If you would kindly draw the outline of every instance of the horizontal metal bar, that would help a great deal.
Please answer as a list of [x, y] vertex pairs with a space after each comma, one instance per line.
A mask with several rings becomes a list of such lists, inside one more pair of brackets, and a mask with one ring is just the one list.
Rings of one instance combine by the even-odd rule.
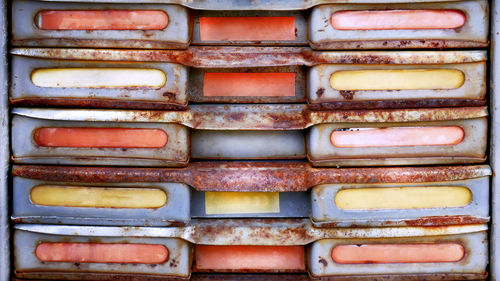
[[18, 108], [13, 109], [13, 114], [39, 119], [71, 121], [104, 122], [138, 122], [177, 123], [195, 129], [218, 130], [291, 130], [304, 129], [317, 124], [330, 123], [389, 122], [416, 122], [439, 121], [469, 119], [487, 116], [487, 107], [451, 108], [396, 109], [380, 110], [361, 110], [313, 111], [308, 109], [307, 105], [293, 104], [285, 105], [271, 104], [259, 105], [192, 105], [185, 111], [153, 111], [119, 110], [78, 109]]
[[129, 168], [54, 166], [13, 165], [12, 175], [32, 179], [65, 182], [108, 183], [130, 182], [178, 182], [185, 183], [200, 191], [276, 191], [280, 192], [295, 191], [305, 191], [312, 187], [320, 184], [351, 183], [407, 183], [453, 181], [484, 177], [492, 174], [490, 167], [485, 165], [416, 167], [360, 168], [313, 168], [308, 162], [239, 162], [193, 162], [184, 168]]
[[40, 58], [74, 60], [105, 61], [131, 61], [168, 62], [182, 64], [188, 66], [203, 68], [219, 68], [252, 67], [298, 65], [311, 66], [321, 64], [447, 64], [477, 62], [486, 61], [487, 53], [481, 50], [469, 51], [368, 51], [359, 52], [349, 51], [314, 51], [310, 48], [300, 47], [191, 47], [185, 50], [133, 50], [99, 49], [55, 48], [14, 48], [9, 52], [14, 55], [27, 56]]
[[305, 245], [321, 239], [334, 238], [350, 239], [355, 238], [384, 238], [449, 235], [484, 231], [488, 229], [487, 224], [474, 224], [459, 226], [420, 227], [395, 227], [373, 228], [317, 228], [313, 226], [309, 219], [259, 219], [193, 219], [189, 226], [179, 227], [122, 227], [88, 226], [45, 225], [29, 224], [21, 224], [15, 225], [16, 229], [32, 232], [57, 235], [119, 237], [127, 236], [136, 237], [159, 237], [180, 238], [195, 244], [212, 245]]

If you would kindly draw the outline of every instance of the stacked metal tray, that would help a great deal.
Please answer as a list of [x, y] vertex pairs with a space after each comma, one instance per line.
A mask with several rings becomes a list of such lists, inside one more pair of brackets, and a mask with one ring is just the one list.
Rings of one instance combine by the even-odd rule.
[[[496, 214], [494, 178], [495, 124], [494, 84], [488, 81], [490, 34], [490, 2], [483, 0], [453, 1], [228, 1], [48, 1], [14, 0], [1, 12], [11, 11], [9, 47], [5, 72], [2, 135], [2, 227], [1, 278], [23, 280], [278, 280], [343, 280], [380, 278], [394, 280], [480, 280], [495, 276], [495, 228], [489, 233], [489, 224]], [[492, 79], [499, 75], [492, 66]]]

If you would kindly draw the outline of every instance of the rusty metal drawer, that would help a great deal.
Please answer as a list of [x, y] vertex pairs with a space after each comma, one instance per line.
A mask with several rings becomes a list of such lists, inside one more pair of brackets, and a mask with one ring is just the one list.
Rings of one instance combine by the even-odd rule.
[[190, 103], [308, 103], [310, 109], [354, 109], [465, 106], [480, 106], [486, 104], [486, 53], [482, 51], [422, 52], [370, 52], [364, 53], [320, 52], [305, 48], [264, 48], [192, 47], [183, 51], [148, 51], [148, 55], [143, 57], [140, 51], [57, 49], [14, 49], [12, 63], [12, 83], [10, 101], [15, 106], [49, 106], [146, 109], [186, 109]]
[[[191, 41], [190, 16], [189, 10], [181, 6], [176, 5], [130, 4], [104, 4], [54, 3], [34, 1], [12, 1], [12, 8], [13, 19], [12, 24], [12, 44], [18, 46], [96, 47], [131, 48], [151, 48], [155, 49], [168, 48], [178, 49], [187, 47]], [[79, 23], [78, 19], [86, 21]]]
[[488, 46], [489, 18], [489, 8], [488, 1], [473, 1], [466, 1], [435, 3], [388, 4], [344, 5], [324, 5], [313, 8], [311, 14], [308, 28], [309, 40], [312, 47], [316, 49], [356, 49], [413, 48], [475, 48]]
[[[369, 111], [310, 111], [303, 105], [193, 105], [186, 111], [149, 111], [54, 109], [36, 109], [18, 108], [14, 109], [12, 136], [13, 160], [17, 163], [60, 164], [82, 164], [127, 165], [135, 163], [151, 166], [185, 166], [190, 158], [196, 159], [305, 159], [307, 154], [310, 161], [315, 165], [331, 166], [420, 164], [481, 163], [485, 161], [486, 137], [486, 111], [485, 107], [428, 109], [377, 110]], [[439, 138], [427, 137], [439, 132]], [[369, 139], [368, 144], [362, 142]], [[383, 139], [386, 135], [391, 138]]]
[[[456, 280], [460, 277], [485, 279], [487, 242], [485, 242], [486, 225], [475, 225], [419, 228], [411, 227], [383, 228], [377, 229], [355, 228], [346, 229], [330, 228], [317, 229], [303, 220], [292, 219], [272, 220], [194, 220], [189, 227], [152, 228], [148, 227], [98, 227], [39, 225], [16, 225], [15, 240], [17, 247], [13, 250], [16, 257], [16, 276], [22, 278], [80, 280], [109, 280], [118, 276], [131, 279], [135, 277], [164, 279], [173, 277], [186, 278], [193, 272], [256, 273], [302, 272], [309, 271], [312, 279], [337, 275], [328, 271], [337, 265], [331, 262], [332, 245], [350, 245], [354, 243], [399, 245], [404, 248], [423, 243], [421, 252], [433, 253], [437, 251], [455, 258], [454, 262], [429, 261], [434, 258], [427, 256], [427, 262], [417, 262], [402, 264], [359, 264], [359, 268], [376, 268], [376, 271], [358, 271], [359, 275], [368, 278], [381, 274], [397, 279], [406, 276], [425, 277], [429, 273], [446, 280]], [[104, 256], [107, 247], [157, 247], [162, 245], [168, 250], [168, 259], [163, 254], [161, 262], [152, 263], [160, 257], [149, 257], [143, 253], [126, 249], [122, 252]], [[134, 267], [127, 264], [128, 259], [141, 258]], [[95, 247], [94, 256], [84, 251]], [[102, 268], [106, 265], [113, 269], [112, 274]], [[124, 263], [116, 264], [118, 258], [127, 259]], [[400, 267], [409, 268], [409, 272], [403, 272]], [[78, 250], [65, 253], [65, 248]], [[413, 257], [414, 253], [408, 252], [403, 255]], [[269, 260], [264, 265], [261, 260]], [[161, 273], [158, 268], [166, 270]]]
[[14, 235], [14, 249], [16, 275], [21, 276], [44, 276], [43, 272], [55, 274], [59, 278], [64, 278], [64, 273], [69, 274], [73, 273], [73, 280], [95, 278], [91, 273], [105, 273], [109, 276], [134, 275], [146, 278], [150, 275], [162, 277], [173, 277], [179, 279], [189, 279], [191, 262], [191, 245], [184, 240], [175, 238], [119, 237], [94, 237], [49, 235], [17, 230]]
[[[294, 217], [311, 218], [315, 227], [329, 227], [432, 226], [457, 225], [484, 223], [488, 222], [489, 177], [492, 173], [488, 166], [468, 166], [377, 168], [313, 168], [305, 162], [194, 162], [185, 168], [122, 168], [43, 166], [13, 166], [13, 192], [14, 200], [12, 219], [17, 222], [30, 223], [56, 223], [60, 224], [160, 226], [184, 224], [192, 218], [275, 218]], [[352, 204], [362, 204], [364, 208], [357, 208]], [[353, 191], [365, 193], [359, 194], [345, 194]], [[158, 194], [161, 189], [166, 195]]]

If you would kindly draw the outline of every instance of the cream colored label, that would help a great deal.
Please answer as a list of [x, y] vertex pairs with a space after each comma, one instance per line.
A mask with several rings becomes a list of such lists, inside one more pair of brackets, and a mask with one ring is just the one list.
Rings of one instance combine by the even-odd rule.
[[462, 207], [468, 205], [472, 199], [472, 194], [470, 190], [464, 187], [440, 186], [434, 187], [399, 187], [377, 188], [368, 188], [348, 189], [340, 190], [335, 197], [335, 203], [338, 208], [345, 210], [363, 210], [386, 209], [408, 209], [431, 208], [443, 208]]
[[75, 186], [40, 185], [33, 188], [30, 194], [31, 200], [34, 204], [48, 206], [75, 207], [100, 208], [159, 208], [166, 204], [167, 197], [164, 191], [159, 189], [143, 188], [117, 188], [97, 187]]
[[54, 68], [52, 69], [38, 69], [33, 72], [31, 78], [34, 85], [41, 87], [53, 87], [60, 88], [64, 87], [71, 88], [134, 88], [138, 87], [157, 88], [161, 88], [166, 82], [166, 75], [161, 70], [155, 69], [112, 68]]
[[402, 70], [366, 70], [344, 71], [338, 71], [332, 74], [330, 78], [330, 84], [333, 89], [341, 91], [346, 90], [414, 90], [437, 89], [455, 89], [460, 87], [464, 84], [465, 76], [461, 71], [452, 69], [406, 69]]
[[251, 213], [280, 213], [279, 200], [279, 192], [205, 192], [205, 206], [206, 214], [228, 214]]

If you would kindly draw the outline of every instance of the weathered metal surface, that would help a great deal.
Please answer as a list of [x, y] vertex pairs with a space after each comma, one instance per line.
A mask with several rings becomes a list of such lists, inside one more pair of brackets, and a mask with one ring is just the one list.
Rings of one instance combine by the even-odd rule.
[[[461, 181], [434, 182], [394, 184], [381, 184], [377, 183], [367, 184], [327, 184], [315, 186], [311, 191], [311, 201], [312, 211], [311, 218], [315, 226], [324, 227], [340, 227], [363, 226], [371, 227], [378, 226], [390, 226], [405, 225], [409, 226], [426, 225], [449, 225], [473, 223], [485, 223], [489, 221], [489, 180], [489, 176], [480, 178]], [[466, 187], [470, 192], [472, 197], [470, 202], [464, 206], [458, 207], [447, 207], [392, 209], [383, 209], [385, 208], [358, 210], [342, 209], [337, 205], [336, 197], [339, 191], [351, 190], [362, 188], [381, 188], [438, 187], [446, 187]]]
[[[394, 274], [408, 274], [425, 273], [430, 274], [450, 272], [457, 273], [487, 275], [488, 255], [488, 246], [487, 231], [473, 233], [447, 236], [413, 237], [382, 239], [347, 239], [343, 240], [329, 239], [321, 240], [314, 243], [310, 246], [307, 260], [310, 273], [313, 277], [332, 276], [361, 275]], [[456, 262], [416, 263], [392, 263], [380, 264], [374, 263], [352, 264], [340, 264], [335, 262], [332, 258], [332, 249], [338, 245], [383, 244], [400, 244], [404, 244], [408, 243], [412, 244], [429, 243], [458, 243], [464, 247], [465, 254], [462, 259]]]
[[[382, 105], [388, 107], [392, 101], [401, 101], [398, 103], [393, 103], [393, 108], [410, 107], [421, 107], [415, 105], [423, 105], [424, 107], [441, 106], [451, 106], [455, 104], [457, 99], [464, 101], [469, 100], [472, 104], [480, 102], [485, 102], [486, 88], [486, 62], [480, 62], [478, 63], [456, 64], [428, 65], [412, 65], [408, 66], [388, 65], [321, 65], [311, 68], [308, 72], [308, 91], [307, 89], [308, 102], [319, 107], [324, 107], [333, 102], [329, 107], [333, 109], [335, 105], [352, 104], [351, 107], [361, 106], [368, 109], [369, 101], [378, 106]], [[423, 69], [428, 70], [456, 70], [461, 72], [464, 76], [464, 82], [459, 88], [443, 89], [430, 89], [404, 90], [395, 88], [392, 90], [350, 90], [346, 91], [334, 89], [331, 85], [330, 79], [336, 72], [347, 71], [369, 71], [374, 70], [378, 71], [419, 70]], [[365, 102], [360, 105], [355, 105], [359, 102]], [[435, 101], [440, 100], [443, 104]], [[416, 102], [418, 103], [414, 105], [411, 104]], [[468, 102], [468, 106], [472, 105]]]
[[[25, 163], [34, 163], [69, 164], [83, 164], [90, 165], [94, 164], [117, 165], [132, 165], [134, 164], [168, 166], [181, 166], [186, 164], [189, 159], [189, 133], [187, 128], [179, 125], [173, 124], [163, 125], [151, 123], [151, 124], [112, 123], [82, 122], [67, 122], [33, 119], [20, 116], [14, 116], [12, 122], [12, 135], [13, 143], [12, 148], [13, 154], [12, 158], [14, 162]], [[42, 127], [73, 128], [131, 128], [154, 129], [162, 130], [166, 134], [168, 139], [165, 145], [159, 148], [120, 148], [108, 147], [104, 148], [94, 147], [59, 147], [41, 146], [34, 141], [35, 130]]]
[[183, 168], [167, 168], [90, 167], [56, 166], [28, 166], [14, 165], [12, 169], [12, 176], [47, 181], [91, 183], [121, 183], [148, 182], [176, 182], [185, 183], [200, 191], [273, 191], [282, 192], [305, 191], [314, 186], [322, 184], [357, 184], [380, 183], [419, 183], [464, 180], [485, 177], [493, 174], [488, 165], [446, 166], [420, 167], [353, 168], [343, 168], [339, 169], [325, 168], [313, 168], [308, 162], [257, 162], [239, 161], [237, 162], [193, 162]]
[[[182, 0], [147, 0], [143, 3], [165, 3], [182, 5], [193, 9], [206, 10], [298, 10], [307, 9], [317, 5], [335, 3], [379, 3], [375, 0], [236, 0], [214, 0], [204, 1]], [[441, 2], [456, 1], [454, 0], [387, 0], [386, 3], [409, 3], [432, 2]], [[80, 0], [80, 2], [104, 2], [111, 3], [115, 2], [120, 3], [135, 3], [135, 0]], [[57, 2], [73, 2], [73, 0], [63, 0]], [[41, 0], [43, 1], [56, 2], [56, 0]]]
[[314, 125], [326, 123], [395, 122], [425, 122], [470, 119], [487, 116], [487, 107], [440, 108], [406, 109], [316, 111], [309, 110], [306, 105], [295, 104], [237, 105], [217, 105], [205, 104], [203, 105], [192, 105], [185, 111], [147, 111], [125, 110], [76, 109], [20, 108], [13, 109], [12, 114], [39, 119], [69, 121], [104, 122], [135, 122], [176, 123], [195, 129], [216, 130], [298, 130], [307, 128]]
[[[316, 49], [378, 49], [395, 48], [399, 49], [406, 48], [477, 48], [489, 46], [488, 37], [489, 6], [487, 0], [479, 1], [472, 1], [463, 1], [450, 3], [392, 4], [350, 5], [325, 5], [317, 7], [312, 10], [308, 28], [308, 35], [311, 46]], [[404, 10], [407, 9], [440, 9], [459, 10], [466, 14], [466, 22], [462, 27], [451, 29], [430, 29], [410, 30], [336, 30], [330, 22], [331, 17], [336, 11], [349, 10]]]
[[[185, 48], [189, 45], [191, 37], [191, 16], [189, 11], [182, 6], [172, 5], [132, 4], [58, 3], [34, 1], [16, 1], [12, 1], [12, 15], [17, 20], [12, 21], [12, 34], [11, 43], [15, 46], [47, 46], [68, 47], [123, 48], [147, 48], [160, 49], [169, 48], [180, 49]], [[111, 9], [120, 10], [163, 10], [168, 16], [168, 26], [161, 30], [42, 30], [36, 26], [35, 21], [38, 12], [45, 10], [79, 10], [87, 10]]]
[[[136, 108], [169, 109], [184, 108], [188, 102], [187, 92], [188, 84], [188, 69], [182, 65], [158, 63], [116, 63], [88, 61], [89, 62], [61, 60], [50, 60], [13, 56], [11, 60], [12, 64], [10, 100], [13, 105], [65, 106], [72, 107], [76, 106], [83, 107], [91, 105], [97, 107]], [[166, 77], [166, 81], [164, 85], [158, 88], [142, 87], [100, 88], [76, 87], [72, 88], [40, 87], [34, 84], [32, 80], [32, 74], [34, 70], [54, 68], [110, 68], [133, 69], [153, 69], [162, 71]]]
[[[197, 10], [193, 28], [193, 36], [192, 45], [208, 45], [212, 46], [219, 45], [259, 45], [276, 46], [280, 45], [285, 46], [308, 46], [307, 37], [307, 22], [305, 13], [294, 11], [247, 11], [229, 11], [225, 8], [218, 11], [198, 11]], [[295, 29], [295, 40], [257, 40], [249, 41], [245, 40], [231, 41], [227, 40], [221, 41], [203, 41], [200, 37], [200, 17], [294, 17]]]
[[8, 19], [7, 14], [7, 0], [0, 2], [0, 79], [0, 280], [9, 280], [12, 271], [11, 267], [10, 240], [10, 228], [8, 215], [10, 203], [9, 202], [9, 171], [10, 167], [9, 162], [9, 156], [10, 152], [9, 147], [10, 143], [9, 132], [9, 112], [8, 107], [9, 71], [9, 62], [7, 58]]
[[[82, 225], [152, 226], [158, 226], [181, 225], [188, 223], [191, 217], [190, 210], [191, 204], [190, 189], [186, 184], [172, 183], [156, 183], [152, 184], [140, 183], [122, 183], [118, 184], [110, 183], [105, 184], [91, 183], [74, 183], [70, 184], [63, 182], [43, 181], [14, 177], [12, 182], [13, 188], [12, 199], [12, 218], [14, 222], [31, 223], [44, 223]], [[59, 186], [67, 188], [76, 187], [104, 187], [110, 190], [114, 188], [143, 188], [160, 190], [164, 192], [166, 197], [166, 202], [164, 206], [153, 208], [83, 207], [59, 206], [52, 206], [36, 204], [31, 197], [32, 191], [35, 187], [44, 185]]]
[[473, 224], [457, 226], [415, 227], [351, 228], [317, 228], [313, 226], [309, 219], [224, 219], [193, 219], [188, 226], [180, 227], [122, 227], [88, 226], [19, 224], [14, 227], [19, 230], [53, 235], [118, 237], [149, 237], [180, 238], [195, 244], [210, 245], [305, 245], [321, 239], [360, 239], [435, 236], [441, 236], [479, 232], [487, 230], [488, 226], [484, 224]]
[[[324, 124], [313, 126], [307, 136], [308, 156], [313, 165], [322, 166], [359, 166], [382, 165], [405, 165], [440, 164], [456, 163], [460, 164], [469, 163], [483, 163], [486, 159], [487, 135], [487, 118], [482, 118], [456, 121], [405, 123], [356, 124], [355, 127], [351, 124]], [[463, 140], [454, 145], [403, 146], [371, 147], [337, 147], [332, 144], [330, 136], [334, 130], [339, 130], [345, 128], [383, 128], [404, 127], [427, 127], [430, 126], [459, 126], [464, 132]]]
[[100, 61], [123, 61], [132, 62], [137, 61], [177, 63], [188, 66], [202, 68], [266, 67], [271, 66], [288, 66], [297, 65], [310, 66], [322, 64], [450, 64], [487, 61], [487, 53], [481, 50], [471, 51], [421, 51], [417, 52], [411, 51], [366, 51], [358, 52], [350, 51], [338, 52], [314, 51], [310, 48], [292, 47], [206, 47], [191, 47], [185, 50], [123, 50], [101, 49], [55, 48], [15, 48], [11, 50], [11, 54], [16, 55], [52, 59]]
[[[192, 263], [191, 248], [190, 244], [180, 239], [163, 238], [103, 237], [94, 236], [92, 237], [80, 237], [75, 235], [63, 236], [43, 234], [24, 231], [16, 230], [14, 234], [14, 263], [16, 276], [22, 272], [53, 271], [61, 273], [64, 272], [92, 272], [101, 273], [152, 274], [162, 276], [169, 276], [188, 279], [190, 275], [190, 268]], [[120, 263], [100, 263], [56, 262], [44, 262], [37, 258], [35, 251], [38, 245], [43, 242], [50, 243], [123, 243], [164, 245], [168, 250], [168, 258], [165, 262], [158, 264]]]

